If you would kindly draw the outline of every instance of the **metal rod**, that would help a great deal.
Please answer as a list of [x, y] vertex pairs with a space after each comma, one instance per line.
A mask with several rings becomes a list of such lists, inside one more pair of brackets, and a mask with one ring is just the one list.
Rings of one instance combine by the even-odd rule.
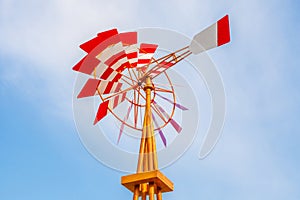
[[149, 184], [149, 200], [154, 200], [154, 193], [155, 189], [154, 191], [155, 187], [154, 189], [154, 184], [155, 183], [151, 182]]
[[148, 191], [147, 184], [148, 183], [144, 183], [143, 185], [142, 183], [142, 200], [146, 200], [147, 194], [147, 189]]
[[[141, 140], [140, 144], [139, 157], [138, 162], [137, 173], [139, 173], [143, 171], [143, 166], [144, 154], [145, 150], [146, 136], [146, 129], [144, 128], [143, 127]], [[145, 127], [146, 125], [146, 121], [144, 117], [144, 122], [143, 126]]]
[[151, 123], [152, 121], [151, 125], [151, 129], [152, 137], [151, 136], [152, 142], [153, 158], [153, 169], [156, 170], [158, 169], [158, 161], [156, 151], [156, 142], [154, 134], [154, 127], [153, 122], [152, 115], [150, 116], [151, 118]]
[[153, 162], [153, 148], [152, 139], [151, 139], [153, 134], [151, 131], [151, 123], [152, 125], [151, 116], [151, 91], [153, 88], [152, 83], [150, 77], [147, 77], [146, 80], [146, 84], [144, 88], [146, 95], [146, 114], [145, 112], [146, 125], [147, 135], [146, 135], [148, 154], [148, 163], [149, 171], [151, 171], [154, 169]]
[[[183, 53], [178, 56], [177, 57], [174, 53], [174, 58], [173, 56], [172, 60], [166, 62], [174, 62], [173, 65], [174, 65], [190, 55], [191, 55], [191, 52], [187, 51]], [[152, 73], [151, 72], [156, 70], [160, 68], [160, 65], [158, 64], [155, 66], [150, 70], [148, 70], [150, 71], [146, 73], [148, 74]], [[162, 71], [158, 74], [152, 77], [153, 78], [154, 78], [162, 73], [168, 69], [166, 69]], [[169, 59], [164, 59], [166, 60], [160, 61], [163, 62], [167, 60]]]
[[145, 172], [149, 171], [149, 152], [147, 146], [147, 141], [146, 139], [145, 148], [144, 156], [143, 167], [143, 171]]
[[[171, 53], [167, 55], [157, 59], [154, 59], [154, 60], [156, 63], [161, 60], [163, 59], [172, 57], [173, 55], [184, 50], [188, 48], [190, 46], [185, 46], [187, 47], [182, 48]], [[153, 63], [155, 62], [151, 62], [151, 64]]]
[[[153, 71], [158, 69], [159, 67], [160, 69], [160, 64], [164, 62], [176, 62], [172, 64], [174, 64], [174, 65], [178, 62], [179, 62], [178, 58], [179, 58], [190, 52], [189, 50], [188, 50], [184, 52], [179, 54], [180, 55], [176, 56], [176, 52], [174, 52], [170, 54], [161, 61], [158, 63], [145, 74], [149, 74]], [[170, 60], [168, 59], [173, 58]]]
[[157, 188], [157, 200], [162, 200], [162, 193], [160, 188]]
[[136, 185], [134, 191], [134, 193], [133, 200], [138, 200], [139, 196], [139, 185]]

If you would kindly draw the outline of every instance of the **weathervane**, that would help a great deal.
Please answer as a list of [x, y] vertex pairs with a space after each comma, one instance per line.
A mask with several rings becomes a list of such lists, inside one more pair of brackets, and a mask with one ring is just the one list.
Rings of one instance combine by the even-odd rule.
[[[92, 76], [85, 84], [76, 98], [90, 97], [98, 95], [101, 101], [94, 120], [94, 125], [100, 121], [110, 113], [121, 123], [118, 139], [119, 144], [125, 126], [140, 132], [140, 145], [136, 173], [121, 177], [121, 183], [133, 193], [133, 199], [138, 200], [140, 196], [144, 200], [149, 196], [149, 200], [162, 200], [162, 193], [173, 191], [174, 187], [172, 182], [159, 170], [156, 146], [156, 138], [154, 133], [157, 132], [165, 147], [167, 147], [167, 142], [163, 130], [169, 123], [179, 134], [183, 128], [174, 118], [175, 109], [185, 111], [189, 109], [180, 104], [176, 100], [176, 94], [172, 82], [172, 78], [168, 75], [167, 70], [190, 55], [200, 53], [230, 42], [229, 20], [227, 15], [216, 23], [194, 36], [191, 44], [155, 60], [154, 55], [158, 47], [158, 44], [139, 43], [137, 32], [129, 32], [119, 33], [116, 28], [100, 33], [94, 38], [84, 43], [79, 47], [89, 54], [74, 66], [73, 70]], [[118, 106], [125, 102], [129, 103], [126, 112], [118, 113], [114, 111]], [[162, 84], [156, 81], [158, 76], [163, 76], [167, 84]], [[168, 110], [166, 104], [160, 104], [156, 99], [157, 97], [162, 99], [170, 105]]]

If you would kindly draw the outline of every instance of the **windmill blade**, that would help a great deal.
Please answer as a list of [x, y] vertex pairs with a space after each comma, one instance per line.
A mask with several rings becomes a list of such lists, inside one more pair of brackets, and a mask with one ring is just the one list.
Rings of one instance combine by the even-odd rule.
[[101, 52], [96, 56], [100, 61], [104, 63], [111, 68], [116, 71], [122, 71], [126, 68], [129, 68], [130, 65], [128, 61], [127, 56], [122, 44], [121, 39], [119, 42], [107, 48]]
[[[137, 50], [136, 46], [137, 40], [137, 33], [135, 32], [128, 32], [124, 33], [121, 33], [113, 36], [103, 43], [106, 43], [102, 46], [106, 49], [100, 48], [100, 52], [96, 57], [102, 62], [114, 70], [120, 72], [124, 70], [126, 68], [130, 68], [131, 66], [127, 57], [129, 54], [127, 54], [125, 50], [127, 49], [130, 54], [133, 53], [132, 50], [133, 48], [136, 52]], [[130, 47], [129, 49], [123, 47], [126, 45]]]
[[185, 107], [177, 103], [176, 103], [169, 99], [157, 93], [156, 94], [156, 95], [167, 101], [172, 104], [175, 104], [176, 107], [182, 110], [187, 110], [189, 109]]
[[122, 73], [114, 70], [105, 64], [100, 62], [97, 58], [92, 57], [88, 55], [87, 55], [79, 62], [73, 67], [73, 70], [76, 71], [86, 74], [95, 76], [99, 78], [104, 80], [116, 82], [117, 81], [122, 77]]
[[119, 92], [123, 84], [122, 83], [107, 81], [96, 79], [88, 79], [88, 80], [78, 95], [77, 98], [80, 98], [93, 96], [99, 94], [97, 93], [104, 94], [108, 94], [112, 93]]
[[170, 120], [170, 117], [166, 111], [159, 105], [158, 105], [156, 101], [153, 101], [153, 103], [160, 111], [167, 119], [169, 119], [171, 124], [178, 133], [180, 133], [182, 131], [182, 127], [173, 119], [171, 118]]
[[123, 93], [122, 93], [109, 100], [107, 100], [100, 104], [97, 112], [96, 117], [94, 121], [94, 125], [102, 119], [108, 114], [109, 109], [112, 110], [114, 109], [121, 103], [125, 100], [126, 96], [127, 93], [125, 92]]
[[117, 143], [118, 145], [120, 140], [124, 129], [125, 123], [128, 119], [130, 113], [133, 106], [133, 104], [132, 102], [127, 111], [126, 117], [125, 115], [124, 119], [125, 120], [123, 120], [121, 125], [119, 134]]
[[111, 37], [118, 34], [118, 33], [117, 29], [112, 29], [107, 31], [106, 31], [99, 33], [98, 33], [97, 37], [94, 38], [80, 45], [80, 48], [86, 52], [89, 53], [98, 46], [98, 45], [106, 40]]
[[94, 71], [94, 70], [100, 63], [100, 61], [96, 58], [89, 55], [88, 55], [83, 58], [76, 64], [74, 65], [72, 69], [75, 71], [77, 71], [85, 74], [92, 75]]
[[141, 71], [145, 71], [147, 69], [147, 65], [151, 63], [151, 60], [158, 46], [159, 45], [153, 44], [142, 43], [141, 45], [140, 43], [139, 58], [138, 56], [137, 68], [143, 70]]
[[194, 54], [198, 54], [204, 51], [223, 45], [229, 42], [230, 41], [230, 37], [229, 18], [227, 14], [226, 16], [219, 20], [214, 24], [207, 28], [201, 32], [195, 35], [189, 47], [190, 51]]
[[[113, 29], [98, 34], [97, 37], [94, 38], [80, 45], [80, 48], [87, 52], [89, 54], [86, 56], [77, 63], [73, 68], [73, 70], [90, 75], [94, 73], [96, 68], [99, 69], [100, 67], [100, 71], [106, 71], [106, 73], [110, 72], [111, 74], [112, 70], [108, 70], [109, 66], [105, 65], [103, 60], [98, 59], [97, 56], [105, 51], [105, 49], [107, 53], [111, 49], [110, 47], [120, 43], [120, 38], [119, 38], [117, 29]], [[108, 56], [108, 58], [112, 56], [114, 56], [114, 54]]]
[[120, 33], [119, 35], [124, 47], [126, 54], [130, 64], [130, 68], [134, 68], [137, 66], [138, 58], [138, 54], [137, 37], [137, 32], [127, 32], [125, 33]]
[[125, 51], [123, 46], [123, 42], [129, 42], [129, 45], [134, 44], [137, 37], [137, 32], [131, 32], [118, 34], [116, 28], [105, 32], [99, 33], [97, 37], [79, 46], [89, 54], [73, 67], [73, 70], [81, 72], [87, 74], [91, 75], [95, 75], [101, 79], [113, 81], [118, 81], [121, 77], [121, 72], [126, 68], [130, 68], [130, 64], [127, 57], [127, 53]]
[[159, 126], [155, 118], [153, 112], [152, 114], [152, 118], [156, 127], [158, 127], [158, 131], [161, 139], [165, 147], [167, 146], [167, 142], [163, 132], [162, 131], [159, 127]]

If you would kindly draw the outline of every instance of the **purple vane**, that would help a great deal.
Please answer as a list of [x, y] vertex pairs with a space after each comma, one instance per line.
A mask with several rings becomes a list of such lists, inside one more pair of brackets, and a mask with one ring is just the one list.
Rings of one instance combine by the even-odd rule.
[[175, 103], [171, 100], [157, 93], [156, 94], [156, 95], [167, 101], [172, 104], [175, 104], [175, 106], [182, 110], [188, 110], [188, 108], [184, 107], [184, 106], [177, 103]]
[[[173, 127], [174, 127], [178, 134], [179, 133], [180, 133], [182, 129], [182, 127], [173, 119], [171, 119], [170, 122]], [[154, 105], [157, 106], [157, 107], [163, 114], [166, 118], [170, 119], [170, 117], [167, 113], [162, 107], [157, 104], [157, 102], [153, 101]]]
[[[162, 140], [165, 147], [167, 146], [167, 142], [165, 137], [164, 134], [160, 128], [158, 128], [159, 134], [161, 138], [161, 140]], [[157, 127], [159, 127], [159, 126], [153, 114], [152, 113], [152, 117], [154, 122]]]
[[182, 131], [182, 127], [174, 120], [172, 118], [170, 122], [177, 132], [180, 133]]

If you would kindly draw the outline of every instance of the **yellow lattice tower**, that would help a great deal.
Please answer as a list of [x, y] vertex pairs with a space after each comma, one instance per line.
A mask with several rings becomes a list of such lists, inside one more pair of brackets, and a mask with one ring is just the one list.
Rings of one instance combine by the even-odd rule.
[[138, 161], [137, 170], [135, 174], [128, 175], [121, 178], [121, 183], [128, 189], [133, 192], [133, 200], [138, 200], [141, 195], [141, 200], [146, 200], [148, 195], [149, 200], [154, 200], [156, 195], [156, 200], [162, 200], [162, 193], [167, 192], [173, 191], [174, 187], [172, 182], [158, 170], [158, 163], [156, 149], [156, 145], [154, 133], [154, 129], [151, 110], [151, 92], [153, 89], [153, 85], [150, 77], [147, 77], [145, 83], [144, 90], [146, 94], [146, 107], [144, 115], [143, 127]]

